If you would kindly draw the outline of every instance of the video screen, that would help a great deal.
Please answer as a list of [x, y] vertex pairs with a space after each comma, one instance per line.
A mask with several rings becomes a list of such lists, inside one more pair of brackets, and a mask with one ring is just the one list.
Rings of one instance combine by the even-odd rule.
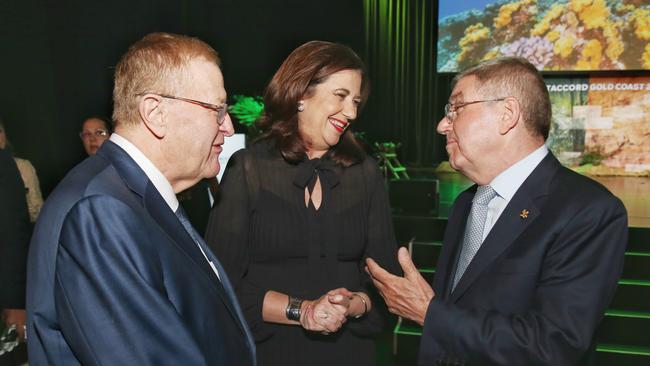
[[575, 168], [579, 171], [590, 175], [613, 176], [647, 176], [650, 170], [650, 77], [590, 77], [588, 78], [546, 78], [546, 84], [551, 98], [553, 113], [552, 125], [547, 145], [564, 165]]
[[439, 0], [438, 22], [437, 72], [458, 72], [481, 61], [501, 56], [517, 56], [526, 58], [540, 70], [549, 71], [628, 70], [650, 70], [650, 0], [493, 0]]

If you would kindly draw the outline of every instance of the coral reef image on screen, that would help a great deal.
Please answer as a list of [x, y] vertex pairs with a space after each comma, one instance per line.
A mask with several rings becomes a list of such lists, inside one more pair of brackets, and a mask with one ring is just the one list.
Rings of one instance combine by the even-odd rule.
[[650, 0], [509, 0], [439, 0], [437, 72], [456, 72], [482, 61], [501, 56], [518, 56], [526, 58], [540, 70], [554, 71], [601, 70], [650, 70]]
[[552, 104], [553, 115], [551, 131], [546, 144], [563, 164], [590, 175], [613, 176], [619, 175], [632, 176], [650, 176], [650, 77], [601, 77], [579, 78], [545, 78]]

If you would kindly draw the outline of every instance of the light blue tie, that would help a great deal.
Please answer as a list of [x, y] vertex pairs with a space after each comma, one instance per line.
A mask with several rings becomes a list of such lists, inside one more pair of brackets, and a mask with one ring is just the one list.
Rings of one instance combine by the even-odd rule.
[[497, 194], [491, 186], [488, 185], [484, 186], [479, 186], [474, 197], [468, 221], [465, 232], [464, 239], [453, 283], [452, 290], [453, 291], [482, 244], [483, 238], [483, 233], [488, 210], [488, 204]]
[[225, 271], [216, 257], [212, 253], [198, 232], [194, 229], [182, 207], [179, 206], [175, 213], [182, 225], [195, 242], [203, 251], [206, 256], [208, 261], [212, 263], [218, 272], [218, 277], [235, 310], [245, 332], [248, 341], [248, 345], [251, 351], [253, 363], [256, 364], [256, 350], [254, 341], [240, 307], [234, 291]]

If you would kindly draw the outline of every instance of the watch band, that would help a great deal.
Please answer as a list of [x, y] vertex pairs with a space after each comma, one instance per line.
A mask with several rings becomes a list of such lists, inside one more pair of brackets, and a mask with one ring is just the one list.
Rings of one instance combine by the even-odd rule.
[[296, 298], [289, 296], [288, 304], [286, 310], [285, 309], [286, 316], [288, 320], [296, 321], [300, 322], [301, 311], [301, 307], [303, 300], [298, 298]]

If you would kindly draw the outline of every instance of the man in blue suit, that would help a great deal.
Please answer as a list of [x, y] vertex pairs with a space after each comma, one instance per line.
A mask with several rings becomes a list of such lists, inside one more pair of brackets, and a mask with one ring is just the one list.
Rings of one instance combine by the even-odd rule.
[[406, 276], [400, 277], [388, 273], [368, 259], [368, 269], [391, 311], [423, 325], [419, 361], [425, 365], [572, 365], [585, 361], [597, 326], [614, 294], [622, 268], [627, 236], [627, 215], [622, 203], [601, 185], [562, 166], [545, 146], [551, 122], [551, 105], [544, 81], [533, 65], [519, 58], [502, 58], [485, 62], [458, 75], [438, 131], [446, 136], [450, 165], [477, 184], [459, 195], [450, 214], [432, 289], [417, 271], [404, 247], [397, 253]]
[[195, 38], [154, 32], [132, 45], [116, 67], [114, 94], [115, 133], [97, 152], [70, 172], [51, 195], [44, 207], [37, 223], [28, 258], [27, 302], [28, 320], [27, 334], [30, 365], [255, 365], [255, 348], [226, 274], [210, 250], [189, 223], [174, 195], [204, 178], [215, 176], [219, 169], [218, 157], [225, 137], [234, 133], [227, 111], [226, 94], [217, 54], [210, 46]]

